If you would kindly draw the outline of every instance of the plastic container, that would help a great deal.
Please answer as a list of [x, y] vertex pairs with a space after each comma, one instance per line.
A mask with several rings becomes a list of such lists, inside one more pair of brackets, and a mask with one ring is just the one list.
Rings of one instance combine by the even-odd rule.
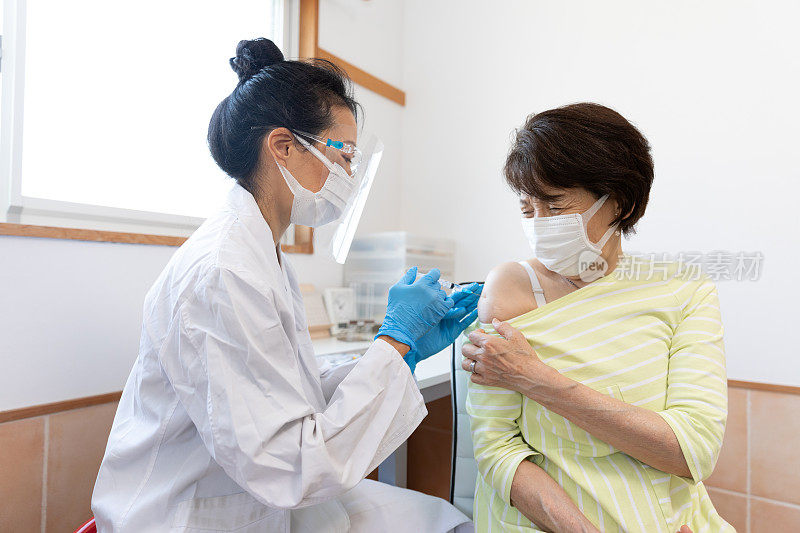
[[389, 288], [400, 279], [409, 268], [417, 266], [422, 274], [434, 268], [439, 268], [443, 279], [453, 280], [455, 269], [455, 242], [449, 239], [427, 238], [412, 235], [407, 232], [385, 232], [356, 237], [353, 242], [344, 269], [345, 286], [353, 287], [356, 295], [356, 313], [358, 319], [382, 322], [385, 315], [388, 292]]
[[353, 241], [350, 252], [386, 252], [400, 254], [407, 254], [440, 255], [454, 257], [455, 253], [455, 242], [449, 239], [419, 237], [405, 232], [383, 232], [357, 237]]
[[351, 252], [345, 266], [345, 278], [355, 280], [367, 279], [374, 280], [398, 280], [411, 266], [417, 266], [420, 272], [424, 273], [434, 268], [439, 268], [442, 273], [442, 277], [452, 276], [455, 270], [454, 257], [450, 256], [426, 254], [380, 253], [371, 253], [365, 252], [355, 253]]

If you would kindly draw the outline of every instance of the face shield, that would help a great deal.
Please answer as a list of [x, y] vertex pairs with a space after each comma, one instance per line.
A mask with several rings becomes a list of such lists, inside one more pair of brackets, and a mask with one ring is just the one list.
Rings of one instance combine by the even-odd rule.
[[[334, 223], [336, 225], [330, 241], [329, 252], [337, 263], [344, 264], [374, 180], [383, 152], [383, 143], [374, 135], [362, 132], [355, 144], [351, 140], [325, 138], [303, 132], [294, 132], [308, 143], [309, 150], [333, 173], [343, 173], [350, 181], [350, 186], [342, 213]], [[325, 190], [324, 183], [320, 187]]]

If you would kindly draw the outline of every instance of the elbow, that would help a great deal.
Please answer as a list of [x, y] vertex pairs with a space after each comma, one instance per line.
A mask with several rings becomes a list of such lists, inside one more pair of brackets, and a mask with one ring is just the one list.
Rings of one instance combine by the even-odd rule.
[[694, 477], [690, 464], [691, 458], [687, 457], [679, 442], [678, 443], [677, 438], [674, 442], [668, 443], [662, 446], [659, 452], [649, 465], [668, 474], [690, 479]]
[[699, 483], [710, 477], [714, 469], [718, 455], [719, 449], [711, 447], [704, 453], [699, 453], [695, 456], [691, 457], [686, 457], [683, 453], [675, 460], [672, 474], [692, 480], [695, 483]]
[[670, 426], [671, 431], [669, 437], [670, 445], [666, 447], [664, 462], [669, 470], [663, 470], [671, 474], [690, 479], [698, 483], [708, 478], [713, 471], [721, 448], [725, 424], [725, 417], [713, 417], [673, 410], [658, 413], [663, 416]]
[[682, 454], [678, 454], [680, 455], [674, 459], [672, 467], [668, 473], [681, 477], [685, 478], [692, 479], [693, 477], [691, 470], [685, 458]]

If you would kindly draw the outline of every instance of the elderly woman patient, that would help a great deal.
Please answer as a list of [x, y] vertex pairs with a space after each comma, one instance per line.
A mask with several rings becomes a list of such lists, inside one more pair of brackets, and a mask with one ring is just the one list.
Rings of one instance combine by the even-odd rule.
[[735, 531], [715, 510], [702, 482], [714, 469], [728, 416], [723, 331], [716, 288], [707, 276], [680, 263], [648, 260], [622, 252], [621, 240], [644, 214], [653, 178], [653, 164], [647, 139], [615, 111], [596, 104], [576, 104], [532, 115], [517, 133], [505, 166], [505, 180], [519, 194], [522, 226], [534, 252], [529, 260], [498, 265], [488, 276], [479, 307], [479, 319], [463, 349], [463, 368], [472, 372], [467, 404], [479, 472], [474, 513], [477, 531], [589, 531], [682, 532]]

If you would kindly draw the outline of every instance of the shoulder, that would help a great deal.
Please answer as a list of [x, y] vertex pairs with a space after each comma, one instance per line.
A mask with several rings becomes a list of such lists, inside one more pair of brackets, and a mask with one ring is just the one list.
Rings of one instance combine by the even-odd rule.
[[224, 214], [209, 220], [209, 223], [191, 244], [182, 262], [187, 270], [198, 270], [197, 282], [193, 285], [195, 301], [201, 304], [249, 301], [260, 302], [274, 299], [273, 288], [284, 286], [284, 280], [273, 251], [255, 237], [240, 217]]
[[494, 318], [502, 321], [507, 320], [525, 313], [537, 307], [531, 288], [530, 280], [526, 271], [521, 265], [515, 262], [506, 262], [495, 267], [488, 273], [478, 305], [478, 317], [481, 322], [488, 323]]
[[186, 296], [179, 308], [180, 317], [186, 329], [192, 331], [214, 332], [220, 338], [225, 338], [242, 331], [258, 334], [271, 328], [282, 324], [281, 315], [281, 304], [271, 288], [256, 279], [248, 273], [219, 266], [215, 266], [206, 270], [202, 278], [198, 279]]

